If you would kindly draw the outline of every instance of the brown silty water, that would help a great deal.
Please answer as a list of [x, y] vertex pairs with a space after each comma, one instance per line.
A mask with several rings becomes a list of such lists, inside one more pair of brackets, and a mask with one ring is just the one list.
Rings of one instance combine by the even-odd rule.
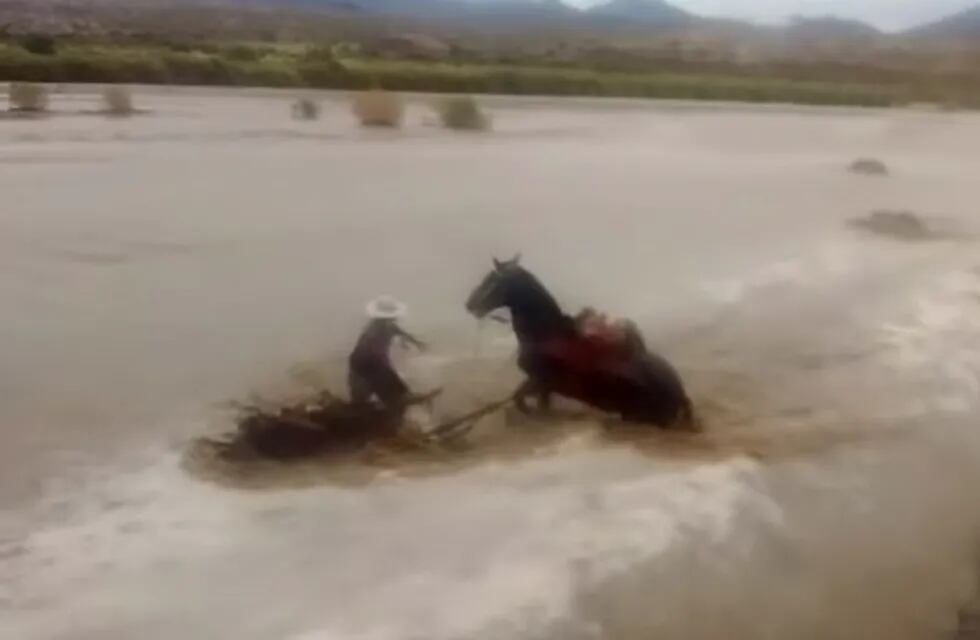
[[[980, 443], [976, 427], [980, 282], [974, 241], [980, 119], [968, 114], [611, 101], [487, 99], [495, 128], [484, 134], [454, 134], [434, 127], [426, 98], [415, 97], [400, 132], [358, 129], [342, 96], [326, 95], [320, 121], [292, 121], [289, 95], [270, 92], [136, 89], [136, 100], [152, 113], [118, 121], [82, 114], [97, 98], [79, 89], [54, 97], [59, 114], [43, 121], [0, 121], [0, 346], [0, 456], [0, 636], [22, 638], [462, 639], [467, 638], [947, 638], [976, 591], [980, 522]], [[399, 364], [416, 387], [446, 386], [439, 411], [458, 412], [506, 392], [518, 381], [507, 327], [476, 327], [461, 303], [497, 256], [518, 252], [570, 312], [588, 304], [638, 321], [651, 345], [681, 370], [708, 428], [701, 436], [627, 435], [603, 418], [568, 405], [551, 421], [501, 414], [480, 424], [460, 451], [393, 453], [303, 465], [224, 468], [187, 464], [194, 437], [230, 428], [222, 403], [256, 391], [275, 398], [343, 380], [343, 357], [358, 330], [367, 298], [392, 293], [411, 306], [406, 325], [433, 345], [425, 356], [400, 355]], [[944, 231], [913, 242], [852, 222], [877, 210], [910, 211]], [[887, 177], [858, 176], [845, 170], [853, 158], [881, 157], [892, 169]]]

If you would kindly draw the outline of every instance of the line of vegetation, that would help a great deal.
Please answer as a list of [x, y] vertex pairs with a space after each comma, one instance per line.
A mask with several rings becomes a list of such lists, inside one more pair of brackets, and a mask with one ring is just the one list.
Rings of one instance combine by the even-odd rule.
[[31, 41], [28, 46], [15, 42], [0, 42], [0, 81], [55, 83], [120, 83], [284, 87], [360, 90], [369, 89], [447, 93], [628, 97], [865, 106], [885, 106], [914, 102], [954, 103], [959, 106], [980, 106], [980, 86], [932, 82], [878, 83], [819, 81], [771, 76], [672, 72], [645, 70], [617, 71], [583, 67], [396, 60], [366, 57], [342, 52], [338, 47], [264, 44], [219, 44], [200, 47], [71, 42], [55, 44]]

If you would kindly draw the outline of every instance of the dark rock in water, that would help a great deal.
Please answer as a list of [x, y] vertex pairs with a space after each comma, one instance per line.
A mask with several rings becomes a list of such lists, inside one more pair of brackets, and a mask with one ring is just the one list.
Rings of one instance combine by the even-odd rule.
[[935, 239], [937, 235], [920, 217], [910, 211], [890, 210], [878, 210], [866, 217], [852, 220], [851, 225], [876, 234], [909, 241]]
[[850, 164], [849, 169], [852, 173], [873, 176], [884, 176], [889, 174], [889, 170], [883, 161], [872, 158], [860, 158]]
[[292, 107], [292, 114], [294, 119], [301, 120], [315, 120], [319, 118], [320, 112], [320, 105], [311, 99], [307, 98], [303, 98], [294, 103]]

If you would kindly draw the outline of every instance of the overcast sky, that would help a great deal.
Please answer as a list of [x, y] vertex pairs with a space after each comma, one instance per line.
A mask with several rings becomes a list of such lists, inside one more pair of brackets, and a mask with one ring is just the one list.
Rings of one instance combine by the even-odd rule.
[[[674, 4], [697, 14], [733, 17], [768, 22], [782, 21], [794, 15], [819, 16], [831, 14], [865, 21], [887, 30], [903, 29], [936, 19], [974, 5], [980, 4], [980, 0], [667, 0]], [[599, 3], [603, 0], [568, 0], [569, 4], [585, 6]]]

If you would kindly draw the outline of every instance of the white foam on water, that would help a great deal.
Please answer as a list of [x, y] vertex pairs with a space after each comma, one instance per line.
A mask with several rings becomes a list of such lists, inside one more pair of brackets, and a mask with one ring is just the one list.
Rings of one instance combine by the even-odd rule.
[[779, 259], [754, 268], [745, 273], [707, 280], [699, 287], [710, 299], [722, 304], [735, 304], [758, 292], [802, 285], [810, 287], [826, 287], [841, 283], [846, 279], [853, 279], [856, 272], [869, 273], [885, 264], [893, 264], [894, 259], [890, 252], [885, 252], [857, 238], [845, 239], [834, 237], [829, 240], [818, 244], [805, 254], [790, 258]]
[[[570, 600], [569, 560], [591, 554], [593, 533], [577, 524], [578, 515], [597, 509], [595, 500], [627, 504], [639, 499], [668, 504], [669, 483], [644, 496], [643, 485], [620, 484], [622, 457], [581, 453], [526, 466], [490, 466], [456, 480], [411, 483], [394, 480], [365, 491], [318, 491], [244, 496], [199, 486], [181, 475], [173, 457], [131, 475], [119, 474], [103, 485], [90, 484], [89, 500], [70, 513], [57, 514], [60, 505], [49, 505], [45, 524], [34, 527], [21, 543], [8, 583], [18, 585], [5, 596], [22, 619], [9, 630], [18, 637], [59, 637], [70, 632], [113, 635], [115, 624], [126, 634], [125, 620], [166, 614], [168, 629], [179, 628], [182, 619], [198, 630], [226, 606], [219, 594], [231, 592], [235, 601], [276, 596], [275, 611], [306, 610], [298, 619], [320, 619], [314, 602], [323, 597], [328, 620], [346, 634], [382, 626], [401, 638], [409, 630], [431, 637], [453, 637], [528, 606], [550, 607], [556, 618]], [[667, 544], [683, 522], [673, 518], [656, 526], [657, 538], [625, 527], [619, 537], [633, 538], [633, 545]], [[724, 494], [733, 487], [718, 470], [704, 470], [689, 476], [676, 476], [674, 483], [713, 486]], [[719, 519], [724, 507], [691, 501], [690, 521]], [[256, 614], [246, 627], [277, 626], [253, 603], [245, 608]], [[255, 582], [208, 583], [241, 571]], [[597, 479], [571, 478], [585, 464], [600, 472]], [[634, 461], [626, 475], [646, 474], [645, 463]], [[316, 593], [299, 593], [301, 585], [318, 584]], [[612, 533], [626, 523], [610, 520], [605, 525]], [[651, 517], [634, 512], [632, 518], [642, 523]], [[376, 607], [382, 602], [387, 613], [379, 618]], [[228, 630], [243, 633], [232, 618]], [[70, 621], [77, 614], [83, 621], [81, 627]], [[257, 633], [246, 637], [279, 637]]]
[[467, 471], [422, 480], [390, 475], [365, 488], [241, 493], [201, 484], [181, 471], [178, 454], [153, 451], [122, 469], [106, 469], [74, 486], [53, 487], [27, 527], [8, 539], [3, 552], [0, 636], [25, 639], [88, 638], [193, 638], [219, 637], [296, 640], [504, 640], [627, 640], [656, 638], [934, 638], [953, 628], [956, 611], [975, 591], [980, 522], [980, 436], [974, 424], [980, 360], [976, 275], [964, 270], [926, 283], [899, 320], [881, 326], [884, 354], [864, 373], [905, 381], [895, 389], [920, 389], [919, 397], [895, 397], [892, 410], [841, 426], [874, 435], [868, 441], [807, 456], [759, 461], [738, 450], [714, 459], [682, 462], [644, 456], [626, 446], [595, 447], [586, 441], [541, 458], [512, 463], [490, 462]]

